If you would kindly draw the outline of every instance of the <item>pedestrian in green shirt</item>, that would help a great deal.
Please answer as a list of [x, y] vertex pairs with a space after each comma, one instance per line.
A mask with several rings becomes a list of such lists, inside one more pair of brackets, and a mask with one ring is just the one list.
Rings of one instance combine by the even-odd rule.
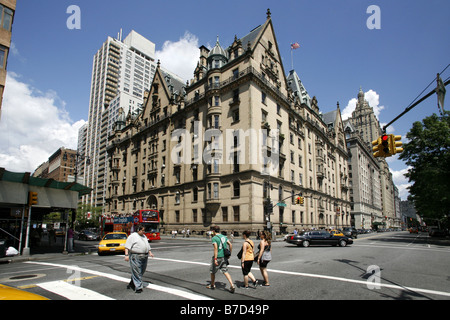
[[212, 258], [210, 269], [211, 281], [210, 285], [207, 286], [208, 289], [215, 289], [215, 275], [219, 269], [224, 275], [230, 284], [229, 292], [234, 293], [235, 291], [235, 287], [232, 279], [228, 271], [228, 262], [226, 258], [223, 250], [229, 248], [230, 252], [232, 251], [232, 245], [225, 235], [220, 234], [220, 226], [215, 226], [210, 228], [213, 235], [211, 241], [213, 245], [214, 249], [214, 254]]

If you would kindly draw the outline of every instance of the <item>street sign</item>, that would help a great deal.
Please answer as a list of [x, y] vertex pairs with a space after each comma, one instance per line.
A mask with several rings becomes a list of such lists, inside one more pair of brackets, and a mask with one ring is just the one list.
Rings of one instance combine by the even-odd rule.
[[280, 203], [282, 202], [278, 203], [277, 202], [276, 206], [284, 207], [288, 207], [287, 206], [285, 203]]
[[438, 107], [440, 110], [443, 115], [444, 109], [444, 103], [446, 91], [444, 83], [441, 78], [439, 74], [437, 74], [437, 85], [436, 92], [438, 96]]

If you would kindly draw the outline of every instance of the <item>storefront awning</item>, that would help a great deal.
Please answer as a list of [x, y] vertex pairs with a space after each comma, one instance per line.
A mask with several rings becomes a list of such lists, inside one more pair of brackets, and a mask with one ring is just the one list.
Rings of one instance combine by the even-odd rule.
[[50, 188], [64, 190], [76, 191], [81, 196], [90, 193], [92, 189], [78, 183], [72, 182], [63, 182], [57, 181], [53, 179], [48, 179], [32, 177], [29, 172], [20, 173], [8, 171], [0, 167], [0, 181], [4, 181], [20, 183], [32, 186]]

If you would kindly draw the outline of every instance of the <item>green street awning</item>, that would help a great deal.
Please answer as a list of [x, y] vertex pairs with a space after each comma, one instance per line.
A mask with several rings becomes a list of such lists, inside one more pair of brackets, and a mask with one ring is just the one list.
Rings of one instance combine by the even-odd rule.
[[78, 192], [80, 196], [90, 193], [92, 189], [86, 186], [73, 182], [63, 182], [57, 181], [53, 179], [48, 179], [32, 177], [29, 172], [20, 173], [8, 171], [0, 167], [0, 181], [4, 181], [20, 183], [27, 184], [33, 186], [49, 188], [74, 191]]

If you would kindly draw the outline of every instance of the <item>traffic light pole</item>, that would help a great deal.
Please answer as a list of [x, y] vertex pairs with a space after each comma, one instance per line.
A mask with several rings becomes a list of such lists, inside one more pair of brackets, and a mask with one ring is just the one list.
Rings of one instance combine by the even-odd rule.
[[30, 254], [29, 241], [30, 231], [31, 217], [31, 213], [32, 205], [29, 205], [28, 208], [28, 215], [27, 226], [25, 242], [25, 247], [23, 248], [22, 255], [25, 256], [29, 256]]
[[[408, 112], [413, 108], [431, 96], [436, 93], [436, 88], [429, 92], [429, 93], [413, 104], [405, 109], [404, 111], [390, 122], [383, 127], [383, 133], [386, 133], [386, 128], [392, 124], [401, 117]], [[449, 83], [450, 85], [450, 80], [449, 80], [444, 83], [444, 86], [447, 86]]]

